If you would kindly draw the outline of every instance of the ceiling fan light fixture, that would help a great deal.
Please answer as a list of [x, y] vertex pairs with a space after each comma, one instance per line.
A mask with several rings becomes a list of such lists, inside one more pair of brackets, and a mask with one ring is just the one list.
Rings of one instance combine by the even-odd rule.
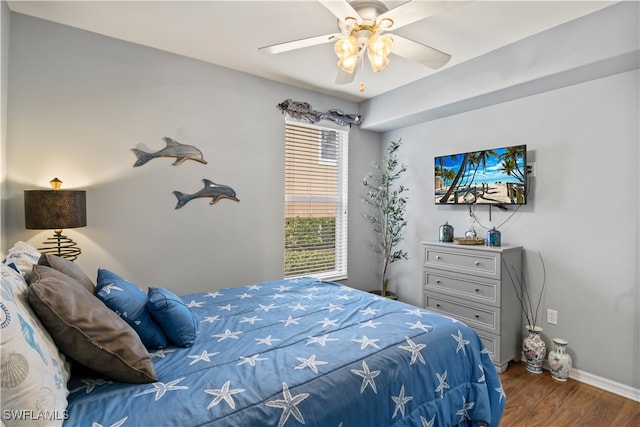
[[334, 50], [338, 58], [338, 65], [344, 72], [352, 73], [356, 66], [358, 59], [358, 40], [352, 36], [337, 41], [334, 46]]
[[373, 71], [377, 72], [385, 68], [389, 62], [388, 56], [391, 52], [393, 40], [390, 36], [374, 34], [369, 38], [367, 52], [368, 57]]

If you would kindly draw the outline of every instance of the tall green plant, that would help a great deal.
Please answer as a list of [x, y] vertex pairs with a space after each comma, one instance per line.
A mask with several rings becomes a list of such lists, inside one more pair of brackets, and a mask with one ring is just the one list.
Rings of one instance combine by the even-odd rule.
[[370, 221], [377, 236], [377, 241], [374, 247], [375, 251], [382, 255], [383, 261], [381, 275], [381, 288], [382, 296], [386, 296], [388, 283], [387, 272], [390, 264], [401, 259], [408, 259], [408, 253], [404, 250], [397, 247], [403, 239], [402, 231], [407, 224], [405, 217], [405, 211], [407, 200], [405, 194], [409, 189], [403, 185], [397, 185], [396, 181], [400, 179], [403, 173], [407, 171], [407, 166], [398, 162], [397, 153], [401, 145], [401, 140], [391, 142], [382, 161], [372, 163], [374, 170], [364, 178], [363, 184], [367, 192], [363, 201], [372, 207], [372, 213], [365, 214], [365, 218]]

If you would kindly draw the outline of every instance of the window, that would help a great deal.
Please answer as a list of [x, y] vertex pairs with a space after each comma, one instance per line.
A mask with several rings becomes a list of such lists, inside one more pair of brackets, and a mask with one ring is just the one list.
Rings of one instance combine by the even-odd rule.
[[285, 241], [284, 253], [285, 263], [284, 273], [285, 277], [312, 275], [319, 278], [334, 280], [347, 277], [347, 183], [348, 161], [348, 132], [334, 129], [287, 121], [285, 127]]

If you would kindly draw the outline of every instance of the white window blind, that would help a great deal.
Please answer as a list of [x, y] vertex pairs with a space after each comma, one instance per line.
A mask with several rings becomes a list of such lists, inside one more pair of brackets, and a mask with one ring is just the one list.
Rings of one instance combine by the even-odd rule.
[[294, 277], [310, 275], [324, 279], [336, 280], [347, 276], [347, 194], [348, 158], [348, 132], [346, 131], [287, 121], [285, 125], [285, 258], [284, 277]]

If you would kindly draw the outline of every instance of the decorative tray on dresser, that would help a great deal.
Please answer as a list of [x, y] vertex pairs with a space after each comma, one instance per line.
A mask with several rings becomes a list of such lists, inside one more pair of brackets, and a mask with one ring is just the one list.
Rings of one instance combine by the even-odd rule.
[[521, 308], [510, 275], [517, 281], [521, 274], [523, 247], [504, 245], [499, 247], [491, 246], [460, 245], [452, 243], [422, 242], [423, 254], [422, 280], [423, 290], [423, 306], [428, 309], [448, 315], [472, 327], [482, 339], [498, 371], [503, 372], [507, 367], [509, 360], [520, 360]]

